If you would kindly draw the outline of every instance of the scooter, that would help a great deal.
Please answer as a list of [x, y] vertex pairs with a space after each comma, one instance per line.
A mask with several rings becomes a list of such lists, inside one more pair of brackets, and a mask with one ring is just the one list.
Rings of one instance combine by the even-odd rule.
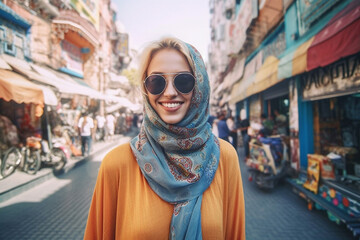
[[250, 173], [249, 181], [254, 181], [257, 186], [262, 189], [266, 189], [270, 190], [274, 188], [278, 181], [291, 173], [291, 169], [289, 160], [288, 155], [288, 151], [287, 146], [284, 142], [281, 137], [277, 135], [278, 136], [262, 137], [254, 138], [250, 141], [249, 145], [250, 151], [250, 158], [247, 159], [246, 164]]
[[52, 148], [49, 147], [49, 145], [48, 141], [41, 139], [40, 138], [41, 146], [41, 150], [40, 154], [41, 160], [44, 165], [49, 166], [53, 168], [54, 173], [58, 173], [62, 171], [67, 162], [70, 157], [70, 152], [68, 148], [66, 147], [65, 140], [60, 138], [53, 138], [52, 141]]

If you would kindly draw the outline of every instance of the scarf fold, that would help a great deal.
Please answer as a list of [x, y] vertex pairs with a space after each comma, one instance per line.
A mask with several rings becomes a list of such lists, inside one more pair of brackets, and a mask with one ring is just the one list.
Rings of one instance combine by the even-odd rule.
[[174, 205], [174, 210], [171, 222], [169, 239], [186, 239], [191, 238], [202, 239], [201, 226], [201, 212], [202, 194], [210, 185], [213, 179], [218, 166], [220, 153], [218, 140], [212, 133], [210, 124], [207, 121], [209, 114], [209, 105], [210, 89], [208, 77], [204, 63], [198, 51], [190, 45], [186, 44], [190, 52], [195, 68], [195, 74], [196, 82], [189, 110], [184, 118], [178, 124], [172, 125], [164, 123], [151, 106], [146, 96], [144, 98], [144, 119], [139, 135], [132, 139], [130, 144], [139, 166], [153, 191], [162, 199]]

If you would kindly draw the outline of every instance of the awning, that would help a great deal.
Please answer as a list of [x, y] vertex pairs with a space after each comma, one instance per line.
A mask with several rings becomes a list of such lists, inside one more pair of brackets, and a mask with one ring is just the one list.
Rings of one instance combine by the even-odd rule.
[[127, 77], [122, 75], [118, 75], [112, 72], [110, 72], [110, 80], [108, 84], [108, 87], [111, 88], [117, 88], [130, 89], [131, 87], [129, 83], [129, 81]]
[[273, 56], [269, 56], [264, 62], [264, 63], [256, 73], [254, 82], [249, 86], [246, 92], [247, 96], [249, 96], [260, 92], [274, 85], [280, 81], [278, 78], [278, 69], [279, 59]]
[[43, 76], [49, 79], [51, 79], [53, 85], [54, 83], [61, 93], [66, 94], [74, 95], [74, 94], [86, 96], [97, 99], [105, 99], [106, 96], [100, 93], [100, 92], [79, 83], [67, 74], [61, 73], [48, 67], [31, 64], [32, 68], [37, 72]]
[[129, 109], [133, 111], [138, 111], [141, 109], [141, 105], [139, 104], [135, 104], [131, 103], [128, 99], [121, 97], [111, 96], [107, 96], [118, 103], [115, 104], [107, 107], [106, 106], [106, 111], [107, 113], [111, 113], [120, 109], [121, 108], [125, 108]]
[[0, 97], [7, 101], [13, 100], [18, 103], [32, 103], [44, 106], [44, 94], [42, 89], [38, 86], [20, 75], [13, 72], [9, 70], [0, 69]]
[[103, 100], [106, 100], [107, 98], [107, 96], [99, 91], [93, 88], [81, 79], [77, 78], [78, 77], [69, 76], [71, 79], [75, 84], [79, 84], [82, 88], [83, 86], [85, 90], [88, 91], [88, 96], [92, 98]]
[[12, 70], [12, 68], [7, 64], [5, 60], [3, 60], [0, 56], [0, 67], [1, 69]]
[[58, 86], [52, 82], [50, 78], [45, 77], [32, 70], [30, 63], [26, 62], [27, 61], [5, 54], [1, 54], [1, 59], [5, 60], [11, 67], [14, 71], [23, 75], [30, 79], [43, 84], [57, 88]]
[[354, 1], [332, 18], [323, 30], [316, 35], [308, 51], [307, 58], [307, 70], [309, 71], [316, 68], [328, 65], [344, 57], [355, 54], [360, 51], [360, 1]]
[[58, 106], [58, 100], [56, 95], [52, 89], [48, 87], [41, 85], [37, 85], [42, 89], [44, 96], [44, 101], [46, 105]]
[[307, 51], [314, 39], [314, 36], [307, 41], [302, 44], [298, 47], [291, 51], [280, 59], [278, 67], [278, 78], [279, 80], [288, 78], [295, 75], [305, 72], [307, 67]]
[[234, 104], [248, 97], [247, 92], [248, 87], [251, 85], [255, 77], [255, 74], [249, 76], [246, 78], [242, 78], [239, 83], [234, 84], [234, 85], [231, 92], [231, 96], [229, 100], [230, 105], [231, 104]]

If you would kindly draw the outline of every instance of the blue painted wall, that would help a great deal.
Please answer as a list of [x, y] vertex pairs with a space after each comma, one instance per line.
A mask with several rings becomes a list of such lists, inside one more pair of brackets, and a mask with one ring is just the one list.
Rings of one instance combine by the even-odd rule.
[[296, 4], [292, 4], [288, 9], [284, 16], [285, 20], [285, 37], [287, 48], [288, 48], [292, 46], [296, 43], [297, 37], [295, 36], [298, 36], [298, 32], [297, 13]]
[[300, 154], [300, 167], [306, 170], [307, 166], [307, 153], [314, 153], [314, 139], [313, 116], [313, 103], [310, 101], [303, 101], [302, 99], [300, 79], [299, 76], [296, 80], [298, 95], [298, 101], [299, 123], [299, 132]]

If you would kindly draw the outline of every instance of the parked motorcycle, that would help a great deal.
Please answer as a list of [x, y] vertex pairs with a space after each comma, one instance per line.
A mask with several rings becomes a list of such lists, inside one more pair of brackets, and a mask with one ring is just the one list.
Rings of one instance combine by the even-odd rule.
[[257, 186], [263, 189], [273, 189], [279, 180], [291, 174], [291, 169], [289, 160], [288, 155], [288, 151], [287, 146], [280, 136], [272, 136], [268, 137], [261, 137], [252, 139], [249, 144], [250, 152], [250, 158], [247, 159], [246, 164], [250, 173], [249, 181], [254, 181]]
[[70, 153], [65, 144], [63, 140], [59, 138], [53, 138], [52, 143], [52, 148], [50, 148], [48, 141], [42, 139], [38, 139], [39, 142], [40, 140], [41, 146], [41, 150], [40, 155], [42, 163], [46, 166], [48, 166], [52, 167], [54, 172], [57, 173], [61, 171], [64, 167], [66, 165], [67, 161], [70, 157]]
[[26, 145], [14, 146], [10, 147], [8, 150], [3, 153], [1, 165], [1, 173], [2, 179], [10, 175], [14, 172], [16, 168], [20, 168], [23, 171], [29, 174], [35, 175], [41, 166], [41, 161], [39, 153], [41, 146], [34, 137], [28, 137], [26, 140]]

